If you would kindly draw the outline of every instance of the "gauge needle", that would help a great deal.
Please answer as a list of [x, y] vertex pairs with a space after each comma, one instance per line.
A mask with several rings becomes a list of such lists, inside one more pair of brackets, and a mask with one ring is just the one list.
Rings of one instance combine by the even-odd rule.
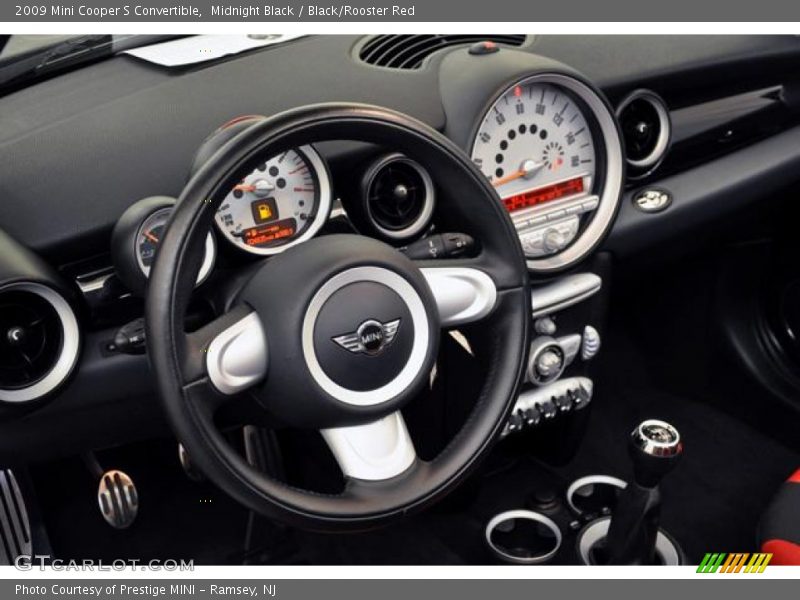
[[143, 234], [147, 239], [156, 244], [160, 243], [159, 242], [159, 239], [150, 232], [148, 231]]
[[523, 162], [519, 170], [499, 179], [492, 181], [493, 187], [498, 187], [505, 184], [520, 178], [530, 178], [538, 172], [544, 165], [544, 163], [538, 163], [533, 160], [529, 159]]
[[275, 189], [274, 184], [264, 179], [259, 179], [251, 184], [239, 184], [234, 186], [234, 190], [245, 192], [255, 193], [258, 195], [266, 195], [270, 192]]

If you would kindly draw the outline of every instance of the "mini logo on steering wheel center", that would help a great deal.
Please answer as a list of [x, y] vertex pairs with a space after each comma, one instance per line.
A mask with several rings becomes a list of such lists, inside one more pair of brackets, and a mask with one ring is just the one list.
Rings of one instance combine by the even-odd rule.
[[343, 348], [355, 354], [366, 354], [372, 356], [379, 354], [394, 341], [402, 319], [399, 318], [385, 323], [372, 319], [366, 320], [360, 324], [355, 332], [338, 336], [331, 338], [334, 342]]

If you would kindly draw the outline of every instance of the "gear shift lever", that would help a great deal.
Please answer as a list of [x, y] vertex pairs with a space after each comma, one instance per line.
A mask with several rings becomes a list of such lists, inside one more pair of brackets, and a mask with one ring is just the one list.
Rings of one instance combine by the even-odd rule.
[[675, 427], [663, 421], [652, 419], [641, 422], [630, 435], [629, 453], [633, 461], [634, 481], [622, 492], [611, 519], [605, 545], [605, 553], [608, 564], [653, 564], [655, 557], [655, 543], [659, 528], [661, 498], [658, 484], [676, 465], [683, 451], [683, 445], [679, 433]]

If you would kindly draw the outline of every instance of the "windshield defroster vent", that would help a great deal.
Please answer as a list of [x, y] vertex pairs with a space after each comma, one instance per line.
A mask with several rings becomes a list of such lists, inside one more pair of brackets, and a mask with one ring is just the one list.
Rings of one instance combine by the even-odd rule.
[[359, 52], [359, 58], [370, 65], [398, 69], [419, 69], [427, 58], [435, 52], [444, 48], [484, 41], [490, 41], [496, 44], [517, 47], [521, 46], [525, 43], [526, 35], [393, 35], [389, 34], [371, 37], [361, 48]]

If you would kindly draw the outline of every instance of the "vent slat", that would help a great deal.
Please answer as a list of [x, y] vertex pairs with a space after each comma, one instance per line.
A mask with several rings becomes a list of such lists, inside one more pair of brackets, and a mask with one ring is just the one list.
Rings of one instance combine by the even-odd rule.
[[522, 46], [526, 39], [525, 35], [400, 35], [386, 34], [372, 37], [366, 41], [359, 52], [359, 58], [367, 64], [387, 68], [407, 70], [412, 70], [421, 68], [427, 58], [437, 51], [459, 45], [464, 45], [484, 41], [489, 41], [502, 45], [514, 47]]

